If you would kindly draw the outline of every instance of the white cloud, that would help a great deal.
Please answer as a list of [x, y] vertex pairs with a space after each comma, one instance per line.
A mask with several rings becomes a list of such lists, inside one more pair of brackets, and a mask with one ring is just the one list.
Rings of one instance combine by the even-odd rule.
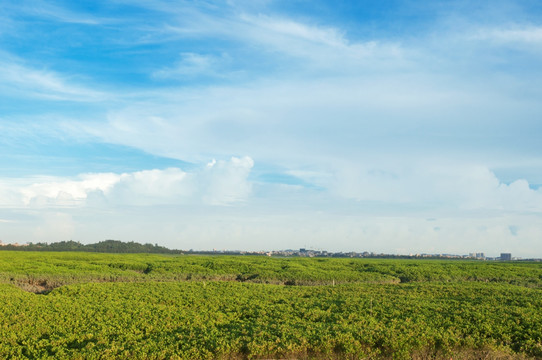
[[131, 173], [122, 174], [111, 190], [104, 192], [105, 197], [111, 205], [119, 204], [140, 205], [148, 205], [164, 203], [173, 203], [180, 202], [192, 195], [193, 190], [188, 180], [189, 177], [187, 173], [177, 168], [171, 168], [163, 170], [148, 170]]
[[119, 175], [108, 173], [102, 174], [84, 174], [79, 176], [75, 179], [67, 179], [52, 177], [46, 177], [23, 179], [19, 180], [17, 186], [13, 186], [15, 181], [11, 179], [9, 187], [4, 183], [2, 187], [10, 191], [13, 199], [15, 193], [18, 195], [22, 205], [31, 207], [40, 206], [76, 206], [82, 204], [87, 197], [88, 192], [97, 191], [108, 192], [119, 180]]
[[31, 208], [82, 207], [89, 205], [94, 207], [122, 205], [133, 205], [146, 206], [166, 204], [180, 205], [189, 204], [228, 205], [244, 201], [251, 195], [251, 185], [247, 179], [254, 162], [249, 157], [239, 158], [233, 157], [229, 161], [219, 160], [202, 169], [192, 172], [185, 172], [178, 168], [158, 169], [119, 174], [109, 173], [83, 174], [71, 179], [48, 177], [4, 180], [0, 182], [0, 207]]
[[[290, 17], [240, 10], [233, 7], [217, 13], [205, 8], [192, 7], [188, 9], [182, 6], [174, 12], [173, 20], [153, 31], [160, 37], [197, 38], [214, 39], [220, 41], [226, 41], [231, 45], [226, 48], [233, 53], [239, 52], [244, 58], [249, 53], [249, 58], [257, 58], [251, 61], [268, 63], [271, 67], [277, 66], [280, 71], [311, 72], [325, 70], [327, 76], [331, 72], [340, 73], [371, 68], [381, 68], [397, 65], [406, 66], [405, 51], [398, 42], [373, 40], [352, 42], [348, 39], [344, 31], [337, 27], [301, 21]], [[165, 11], [163, 7], [150, 5], [155, 10]]]
[[[339, 160], [356, 161], [370, 153], [382, 156], [399, 152], [401, 156], [446, 153], [451, 157], [462, 156], [479, 161], [486, 161], [503, 155], [501, 149], [507, 145], [494, 139], [507, 138], [512, 131], [529, 126], [531, 115], [540, 112], [534, 99], [517, 99], [509, 97], [506, 89], [466, 84], [449, 77], [434, 79], [429, 76], [381, 75], [302, 79], [259, 80], [249, 84], [226, 86], [212, 86], [150, 93], [147, 100], [108, 113], [108, 123], [87, 127], [92, 134], [106, 141], [136, 147], [152, 153], [190, 161], [202, 162], [202, 154], [224, 157], [233, 154], [250, 154], [255, 159], [298, 170], [306, 163], [314, 164], [319, 172], [327, 163]], [[527, 143], [514, 144], [518, 152]], [[517, 119], [514, 125], [509, 122], [511, 118]]]
[[508, 212], [527, 212], [542, 213], [542, 193], [530, 188], [528, 182], [521, 179], [508, 184], [502, 183], [487, 167], [479, 165], [458, 164], [438, 165], [433, 164], [399, 165], [386, 166], [382, 163], [373, 167], [367, 167], [351, 165], [338, 169], [334, 181], [329, 184], [331, 189], [335, 194], [360, 201], [371, 201], [389, 204], [408, 204], [415, 207], [429, 207], [439, 211], [446, 209], [451, 209], [455, 212], [480, 209]]
[[542, 27], [536, 26], [514, 26], [516, 27], [498, 28], [491, 28], [481, 29], [475, 32], [472, 37], [479, 40], [484, 40], [498, 43], [516, 45], [542, 45]]
[[220, 64], [225, 59], [213, 56], [187, 52], [189, 53], [180, 53], [181, 60], [172, 67], [168, 67], [155, 71], [151, 76], [158, 79], [183, 78], [193, 78], [199, 76], [204, 76], [208, 77], [213, 76], [222, 76], [218, 73]]
[[252, 189], [251, 183], [247, 180], [254, 163], [250, 157], [237, 158], [233, 157], [229, 162], [223, 161], [213, 161], [208, 164], [205, 170], [202, 174], [202, 180], [207, 190], [203, 196], [204, 201], [209, 204], [216, 205], [225, 205], [244, 201], [250, 196]]
[[[491, 172], [482, 167], [465, 167], [459, 166], [406, 169], [360, 171], [351, 183], [359, 187], [344, 190], [345, 199], [336, 196], [337, 188], [331, 188], [332, 192], [265, 184], [252, 184], [248, 178], [253, 165], [252, 159], [247, 157], [213, 161], [195, 171], [186, 172], [176, 168], [120, 174], [102, 174], [82, 175], [76, 179], [42, 178], [39, 184], [21, 186], [22, 180], [2, 181], [0, 196], [8, 222], [1, 223], [4, 241], [55, 241], [72, 239], [89, 242], [110, 238], [146, 242], [156, 237], [159, 228], [161, 244], [177, 248], [211, 249], [216, 248], [261, 250], [306, 247], [340, 251], [350, 250], [401, 253], [432, 252], [466, 253], [479, 250], [496, 255], [501, 251], [512, 251], [515, 255], [526, 256], [542, 252], [537, 240], [542, 233], [540, 218], [542, 211], [540, 204], [542, 192], [529, 189], [525, 181], [520, 180], [509, 185], [500, 183]], [[10, 204], [6, 212], [4, 192], [7, 188], [19, 195], [32, 191], [33, 196], [26, 206]], [[342, 186], [332, 182], [340, 177], [325, 177], [321, 173], [296, 172], [297, 176], [320, 180], [327, 185]], [[40, 196], [50, 202], [45, 206], [40, 206], [35, 199]], [[410, 202], [414, 210], [397, 202], [397, 198]], [[349, 201], [353, 196], [362, 196], [362, 201]], [[215, 206], [237, 204], [247, 202], [247, 206]], [[373, 205], [380, 201], [384, 203], [383, 209]], [[514, 227], [516, 234], [510, 232], [510, 226]], [[273, 192], [265, 187], [277, 188]]]
[[50, 70], [32, 68], [15, 60], [8, 54], [0, 52], [0, 56], [4, 56], [4, 60], [0, 60], [0, 91], [11, 96], [14, 94], [19, 94], [19, 96], [56, 100], [80, 101], [82, 102], [97, 101], [106, 99], [105, 94], [82, 85], [77, 85], [68, 78]]
[[289, 19], [274, 18], [270, 16], [260, 14], [259, 16], [242, 15], [241, 19], [246, 21], [255, 27], [264, 30], [269, 31], [269, 33], [280, 34], [284, 35], [289, 38], [295, 38], [310, 42], [323, 44], [332, 47], [343, 47], [347, 45], [344, 35], [335, 28], [328, 28], [315, 26], [311, 26]]
[[68, 23], [88, 25], [96, 25], [101, 24], [103, 20], [91, 15], [80, 12], [75, 12], [70, 10], [65, 7], [54, 5], [51, 1], [31, 0], [32, 1], [22, 0], [16, 4], [12, 3], [7, 3], [2, 5], [2, 9], [7, 13], [13, 13], [29, 15], [56, 21]]
[[240, 18], [242, 26], [250, 27], [250, 31], [245, 31], [236, 36], [243, 37], [243, 41], [260, 46], [267, 53], [277, 53], [299, 58], [299, 63], [292, 63], [301, 66], [305, 71], [311, 69], [314, 65], [316, 71], [325, 71], [326, 76], [335, 73], [351, 73], [367, 72], [385, 68], [390, 65], [397, 66], [407, 66], [405, 49], [398, 43], [390, 41], [383, 41], [373, 40], [352, 42], [348, 40], [345, 34], [337, 28], [318, 25], [313, 25], [290, 19], [263, 15], [242, 15]]

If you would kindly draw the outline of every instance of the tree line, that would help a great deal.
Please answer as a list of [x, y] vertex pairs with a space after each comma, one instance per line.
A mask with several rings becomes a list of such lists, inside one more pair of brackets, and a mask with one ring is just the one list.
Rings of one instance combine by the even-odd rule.
[[151, 253], [174, 254], [178, 254], [182, 252], [179, 250], [174, 250], [155, 244], [154, 245], [149, 243], [143, 244], [131, 241], [132, 242], [124, 242], [117, 240], [106, 240], [92, 244], [83, 244], [77, 241], [69, 240], [70, 241], [65, 241], [50, 243], [29, 243], [23, 246], [19, 246], [8, 244], [0, 247], [0, 250], [33, 251], [69, 251], [88, 252], [111, 253]]

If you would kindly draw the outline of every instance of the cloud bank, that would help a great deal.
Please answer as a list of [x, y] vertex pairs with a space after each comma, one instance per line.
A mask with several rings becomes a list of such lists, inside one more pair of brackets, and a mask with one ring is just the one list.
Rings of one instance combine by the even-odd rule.
[[251, 183], [247, 180], [254, 162], [250, 157], [238, 158], [234, 157], [227, 161], [218, 161], [214, 160], [198, 171], [186, 172], [178, 168], [158, 169], [119, 174], [109, 173], [81, 174], [72, 179], [49, 177], [18, 179], [0, 182], [0, 206], [6, 208], [16, 207], [29, 209], [97, 206], [149, 206], [175, 204], [179, 205], [190, 204], [229, 205], [245, 201], [251, 193]]

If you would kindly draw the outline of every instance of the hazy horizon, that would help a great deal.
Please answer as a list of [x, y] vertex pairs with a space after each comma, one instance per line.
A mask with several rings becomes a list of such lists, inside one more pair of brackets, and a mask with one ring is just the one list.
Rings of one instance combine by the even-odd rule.
[[535, 1], [393, 1], [387, 2], [318, 0], [310, 2], [269, 0], [212, 2], [124, 0], [83, 2], [24, 0], [0, 5], [0, 238], [5, 243], [75, 241], [90, 243], [108, 239], [158, 244], [171, 248], [271, 250], [304, 248], [397, 254], [485, 252], [490, 257], [506, 251], [521, 257], [542, 257], [542, 61], [542, 3]]

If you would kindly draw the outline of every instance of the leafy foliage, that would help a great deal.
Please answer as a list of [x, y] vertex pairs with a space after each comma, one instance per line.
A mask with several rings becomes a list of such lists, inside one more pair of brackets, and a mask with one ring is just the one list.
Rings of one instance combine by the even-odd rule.
[[[2, 252], [0, 256], [0, 320], [0, 358], [50, 358], [61, 359], [84, 358], [184, 359], [303, 358], [391, 358], [398, 359], [423, 358], [542, 357], [542, 269], [539, 263], [508, 263], [343, 259], [281, 259], [254, 257], [169, 256], [145, 254], [124, 254]], [[19, 289], [32, 280], [36, 287], [50, 285], [45, 296]], [[284, 286], [285, 282], [312, 286]]]

